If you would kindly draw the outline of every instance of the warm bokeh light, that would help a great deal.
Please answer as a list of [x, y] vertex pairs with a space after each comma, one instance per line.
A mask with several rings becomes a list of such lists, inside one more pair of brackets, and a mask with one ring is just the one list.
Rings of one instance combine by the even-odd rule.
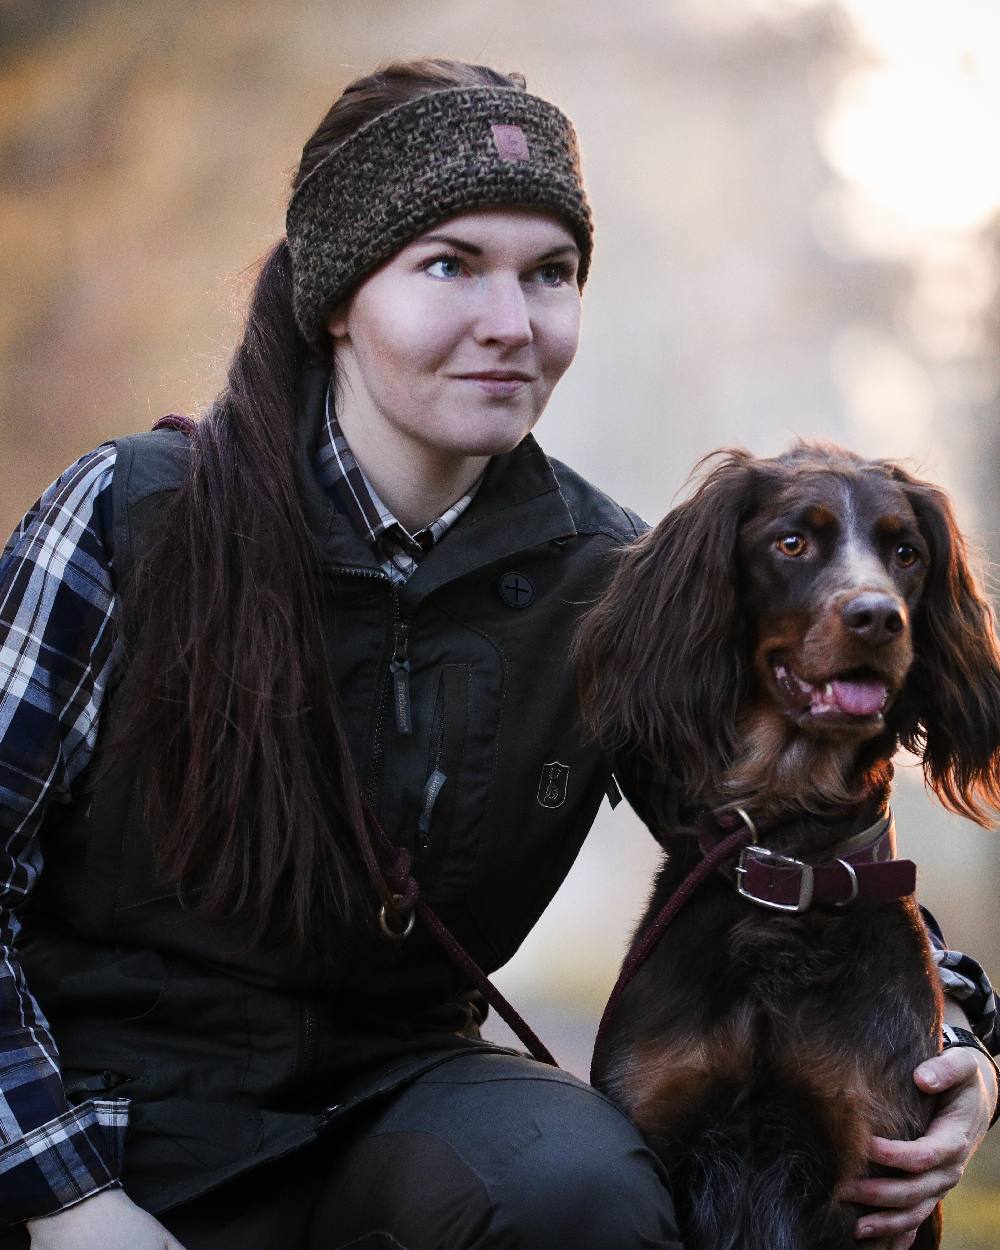
[[1000, 115], [1000, 7], [988, 0], [951, 0], [949, 4], [890, 0], [843, 0], [871, 58], [846, 75], [822, 133], [823, 147], [835, 169], [859, 189], [874, 209], [892, 217], [898, 230], [911, 233], [915, 242], [927, 230], [959, 231], [984, 227], [1000, 207], [1000, 164], [994, 159], [996, 118]]
[[[955, 426], [942, 401], [947, 394], [960, 395], [965, 411], [981, 410], [995, 396], [995, 372], [975, 362], [993, 358], [990, 314], [1000, 282], [1000, 267], [993, 229], [1000, 213], [1000, 164], [995, 159], [995, 119], [1000, 113], [1000, 7], [990, 0], [959, 0], [946, 4], [905, 0], [838, 0], [838, 9], [849, 22], [858, 47], [819, 112], [816, 129], [820, 148], [837, 179], [814, 200], [811, 217], [816, 238], [828, 252], [849, 264], [873, 259], [907, 268], [910, 279], [894, 299], [894, 325], [878, 328], [865, 317], [833, 338], [831, 372], [842, 394], [850, 437], [871, 452], [888, 444], [957, 476], [957, 464], [966, 452], [961, 431], [945, 438], [945, 426]], [[786, 16], [818, 7], [818, 0], [760, 0]], [[982, 528], [997, 529], [993, 517], [970, 499], [966, 505]]]

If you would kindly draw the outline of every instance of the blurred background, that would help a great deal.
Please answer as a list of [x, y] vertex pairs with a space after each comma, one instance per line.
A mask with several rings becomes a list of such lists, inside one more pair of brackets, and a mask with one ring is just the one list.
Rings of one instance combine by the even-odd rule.
[[[145, 428], [166, 411], [200, 411], [220, 387], [257, 260], [282, 231], [286, 191], [304, 141], [345, 83], [387, 57], [428, 54], [459, 57], [525, 73], [529, 88], [556, 101], [577, 124], [598, 233], [580, 354], [540, 426], [542, 445], [654, 522], [666, 511], [696, 458], [723, 443], [774, 453], [796, 435], [833, 439], [878, 456], [900, 457], [953, 492], [961, 521], [986, 558], [997, 553], [998, 293], [1000, 289], [1000, 170], [993, 131], [1000, 112], [1000, 5], [982, 0], [624, 0], [586, 7], [575, 0], [269, 0], [161, 0], [155, 5], [97, 0], [0, 1], [0, 395], [0, 527], [5, 535], [44, 486], [78, 456], [107, 437]], [[649, 838], [624, 806], [603, 814], [565, 889], [522, 951], [497, 979], [567, 1067], [585, 1074], [596, 1023], [658, 859]], [[912, 766], [901, 769], [896, 808], [904, 852], [919, 860], [922, 898], [938, 916], [951, 943], [976, 954], [1000, 980], [998, 835], [941, 814]], [[994, 1250], [1000, 1239], [1000, 1145], [988, 1142], [949, 1207], [947, 1250]]]

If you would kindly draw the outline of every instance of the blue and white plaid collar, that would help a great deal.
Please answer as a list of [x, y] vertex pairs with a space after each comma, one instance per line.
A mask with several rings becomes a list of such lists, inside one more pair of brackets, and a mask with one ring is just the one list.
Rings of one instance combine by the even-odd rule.
[[359, 534], [368, 542], [384, 570], [395, 583], [405, 582], [415, 570], [419, 560], [450, 529], [469, 506], [483, 479], [482, 474], [467, 492], [434, 521], [412, 534], [398, 520], [380, 498], [353, 455], [335, 415], [332, 400], [332, 384], [327, 385], [323, 428], [324, 436], [319, 445], [314, 464], [318, 482], [340, 511], [347, 515]]

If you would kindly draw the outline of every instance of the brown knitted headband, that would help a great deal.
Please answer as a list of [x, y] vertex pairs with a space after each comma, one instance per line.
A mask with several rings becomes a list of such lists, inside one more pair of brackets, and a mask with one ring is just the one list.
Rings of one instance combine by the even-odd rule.
[[590, 210], [583, 190], [576, 136], [568, 119], [552, 104], [518, 89], [489, 86], [438, 90], [385, 112], [357, 130], [310, 171], [293, 194], [287, 210], [286, 229], [292, 264], [294, 314], [305, 339], [316, 347], [326, 339], [325, 317], [368, 273], [438, 221], [475, 208], [506, 205], [536, 207], [556, 213], [567, 222], [581, 251], [578, 282], [582, 288], [589, 268], [593, 240]]

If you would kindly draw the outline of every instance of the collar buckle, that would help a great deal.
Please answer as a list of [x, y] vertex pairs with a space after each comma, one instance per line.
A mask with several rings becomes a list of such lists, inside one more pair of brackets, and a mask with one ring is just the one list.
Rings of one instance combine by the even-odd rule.
[[[812, 865], [788, 856], [780, 855], [756, 843], [742, 847], [739, 864], [736, 868], [738, 893], [750, 901], [772, 910], [794, 913], [804, 912], [811, 905], [814, 891], [814, 870]], [[766, 869], [769, 865], [782, 870], [791, 868], [798, 870], [799, 897], [795, 903], [778, 902], [753, 893], [745, 887], [744, 879], [749, 870], [748, 859]]]

